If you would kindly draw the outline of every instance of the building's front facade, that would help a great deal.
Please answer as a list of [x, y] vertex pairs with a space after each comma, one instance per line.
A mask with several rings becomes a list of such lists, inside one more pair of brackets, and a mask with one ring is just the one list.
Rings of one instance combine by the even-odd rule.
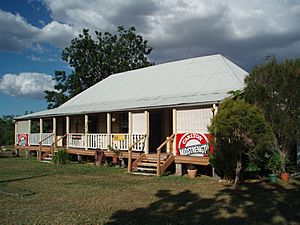
[[178, 164], [182, 163], [199, 162], [199, 158], [207, 158], [209, 133], [207, 129], [213, 116], [217, 111], [218, 104], [226, 97], [231, 90], [242, 90], [244, 86], [244, 78], [249, 74], [221, 55], [208, 56], [168, 63], [127, 72], [113, 75], [79, 94], [58, 108], [16, 118], [15, 128], [16, 148], [47, 151], [47, 145], [64, 146], [72, 153], [82, 154], [86, 153], [91, 154], [98, 149], [108, 152], [110, 146], [124, 152], [131, 150], [138, 155], [156, 153], [158, 147], [169, 137], [173, 136], [164, 146], [162, 150], [174, 156], [173, 161]]

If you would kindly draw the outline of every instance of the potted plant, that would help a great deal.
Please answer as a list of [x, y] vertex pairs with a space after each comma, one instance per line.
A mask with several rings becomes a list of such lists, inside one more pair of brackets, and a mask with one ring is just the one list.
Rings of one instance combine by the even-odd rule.
[[114, 148], [109, 145], [108, 148], [108, 149], [114, 153], [114, 156], [112, 158], [112, 164], [114, 165], [118, 164], [119, 156], [121, 152], [117, 147]]
[[282, 165], [280, 156], [278, 152], [273, 152], [269, 157], [266, 165], [267, 169], [268, 169], [273, 172], [271, 173], [273, 174], [269, 174], [270, 179], [271, 183], [276, 183], [277, 181], [277, 177], [278, 175], [281, 171], [281, 167]]
[[196, 170], [195, 165], [192, 164], [188, 164], [188, 169], [187, 170], [189, 179], [190, 178], [195, 178], [197, 174], [197, 168]]
[[286, 173], [285, 166], [287, 162], [287, 159], [285, 158], [281, 160], [282, 164], [281, 178], [282, 180], [283, 181], [287, 183], [289, 180], [289, 174], [287, 171]]

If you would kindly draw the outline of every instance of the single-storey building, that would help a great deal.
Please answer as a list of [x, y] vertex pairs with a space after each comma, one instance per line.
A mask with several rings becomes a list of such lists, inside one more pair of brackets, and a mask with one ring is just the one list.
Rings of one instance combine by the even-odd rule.
[[[209, 136], [207, 128], [218, 108], [219, 103], [226, 97], [231, 90], [242, 90], [244, 86], [244, 79], [248, 74], [247, 72], [223, 56], [218, 54], [166, 63], [144, 68], [112, 75], [84, 91], [57, 108], [34, 113], [16, 118], [15, 127], [15, 148], [19, 150], [37, 150], [40, 160], [54, 154], [56, 148], [62, 146], [66, 148], [69, 154], [88, 155], [97, 155], [99, 150], [108, 157], [116, 156], [116, 152], [110, 149], [117, 149], [122, 153], [118, 156], [128, 159], [129, 172], [134, 171], [154, 172], [159, 175], [170, 165], [174, 163], [179, 171], [182, 163], [209, 165], [208, 154], [209, 149], [208, 142]], [[34, 130], [32, 124], [36, 124]]]

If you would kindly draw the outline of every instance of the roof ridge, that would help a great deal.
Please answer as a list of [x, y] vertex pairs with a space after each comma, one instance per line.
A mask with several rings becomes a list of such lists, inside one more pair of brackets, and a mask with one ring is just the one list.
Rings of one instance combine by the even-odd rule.
[[226, 68], [230, 68], [228, 69], [232, 72], [233, 76], [238, 83], [242, 85], [243, 85], [243, 81], [240, 81], [240, 80], [235, 71], [234, 71], [226, 60], [228, 60], [227, 58], [222, 55], [220, 55], [223, 63], [228, 67]]

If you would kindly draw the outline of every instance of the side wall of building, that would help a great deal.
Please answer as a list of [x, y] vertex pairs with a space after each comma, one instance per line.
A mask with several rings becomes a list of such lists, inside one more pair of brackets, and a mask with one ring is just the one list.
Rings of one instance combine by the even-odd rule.
[[177, 109], [177, 133], [208, 133], [207, 127], [210, 125], [213, 114], [210, 106], [206, 108], [190, 109]]

